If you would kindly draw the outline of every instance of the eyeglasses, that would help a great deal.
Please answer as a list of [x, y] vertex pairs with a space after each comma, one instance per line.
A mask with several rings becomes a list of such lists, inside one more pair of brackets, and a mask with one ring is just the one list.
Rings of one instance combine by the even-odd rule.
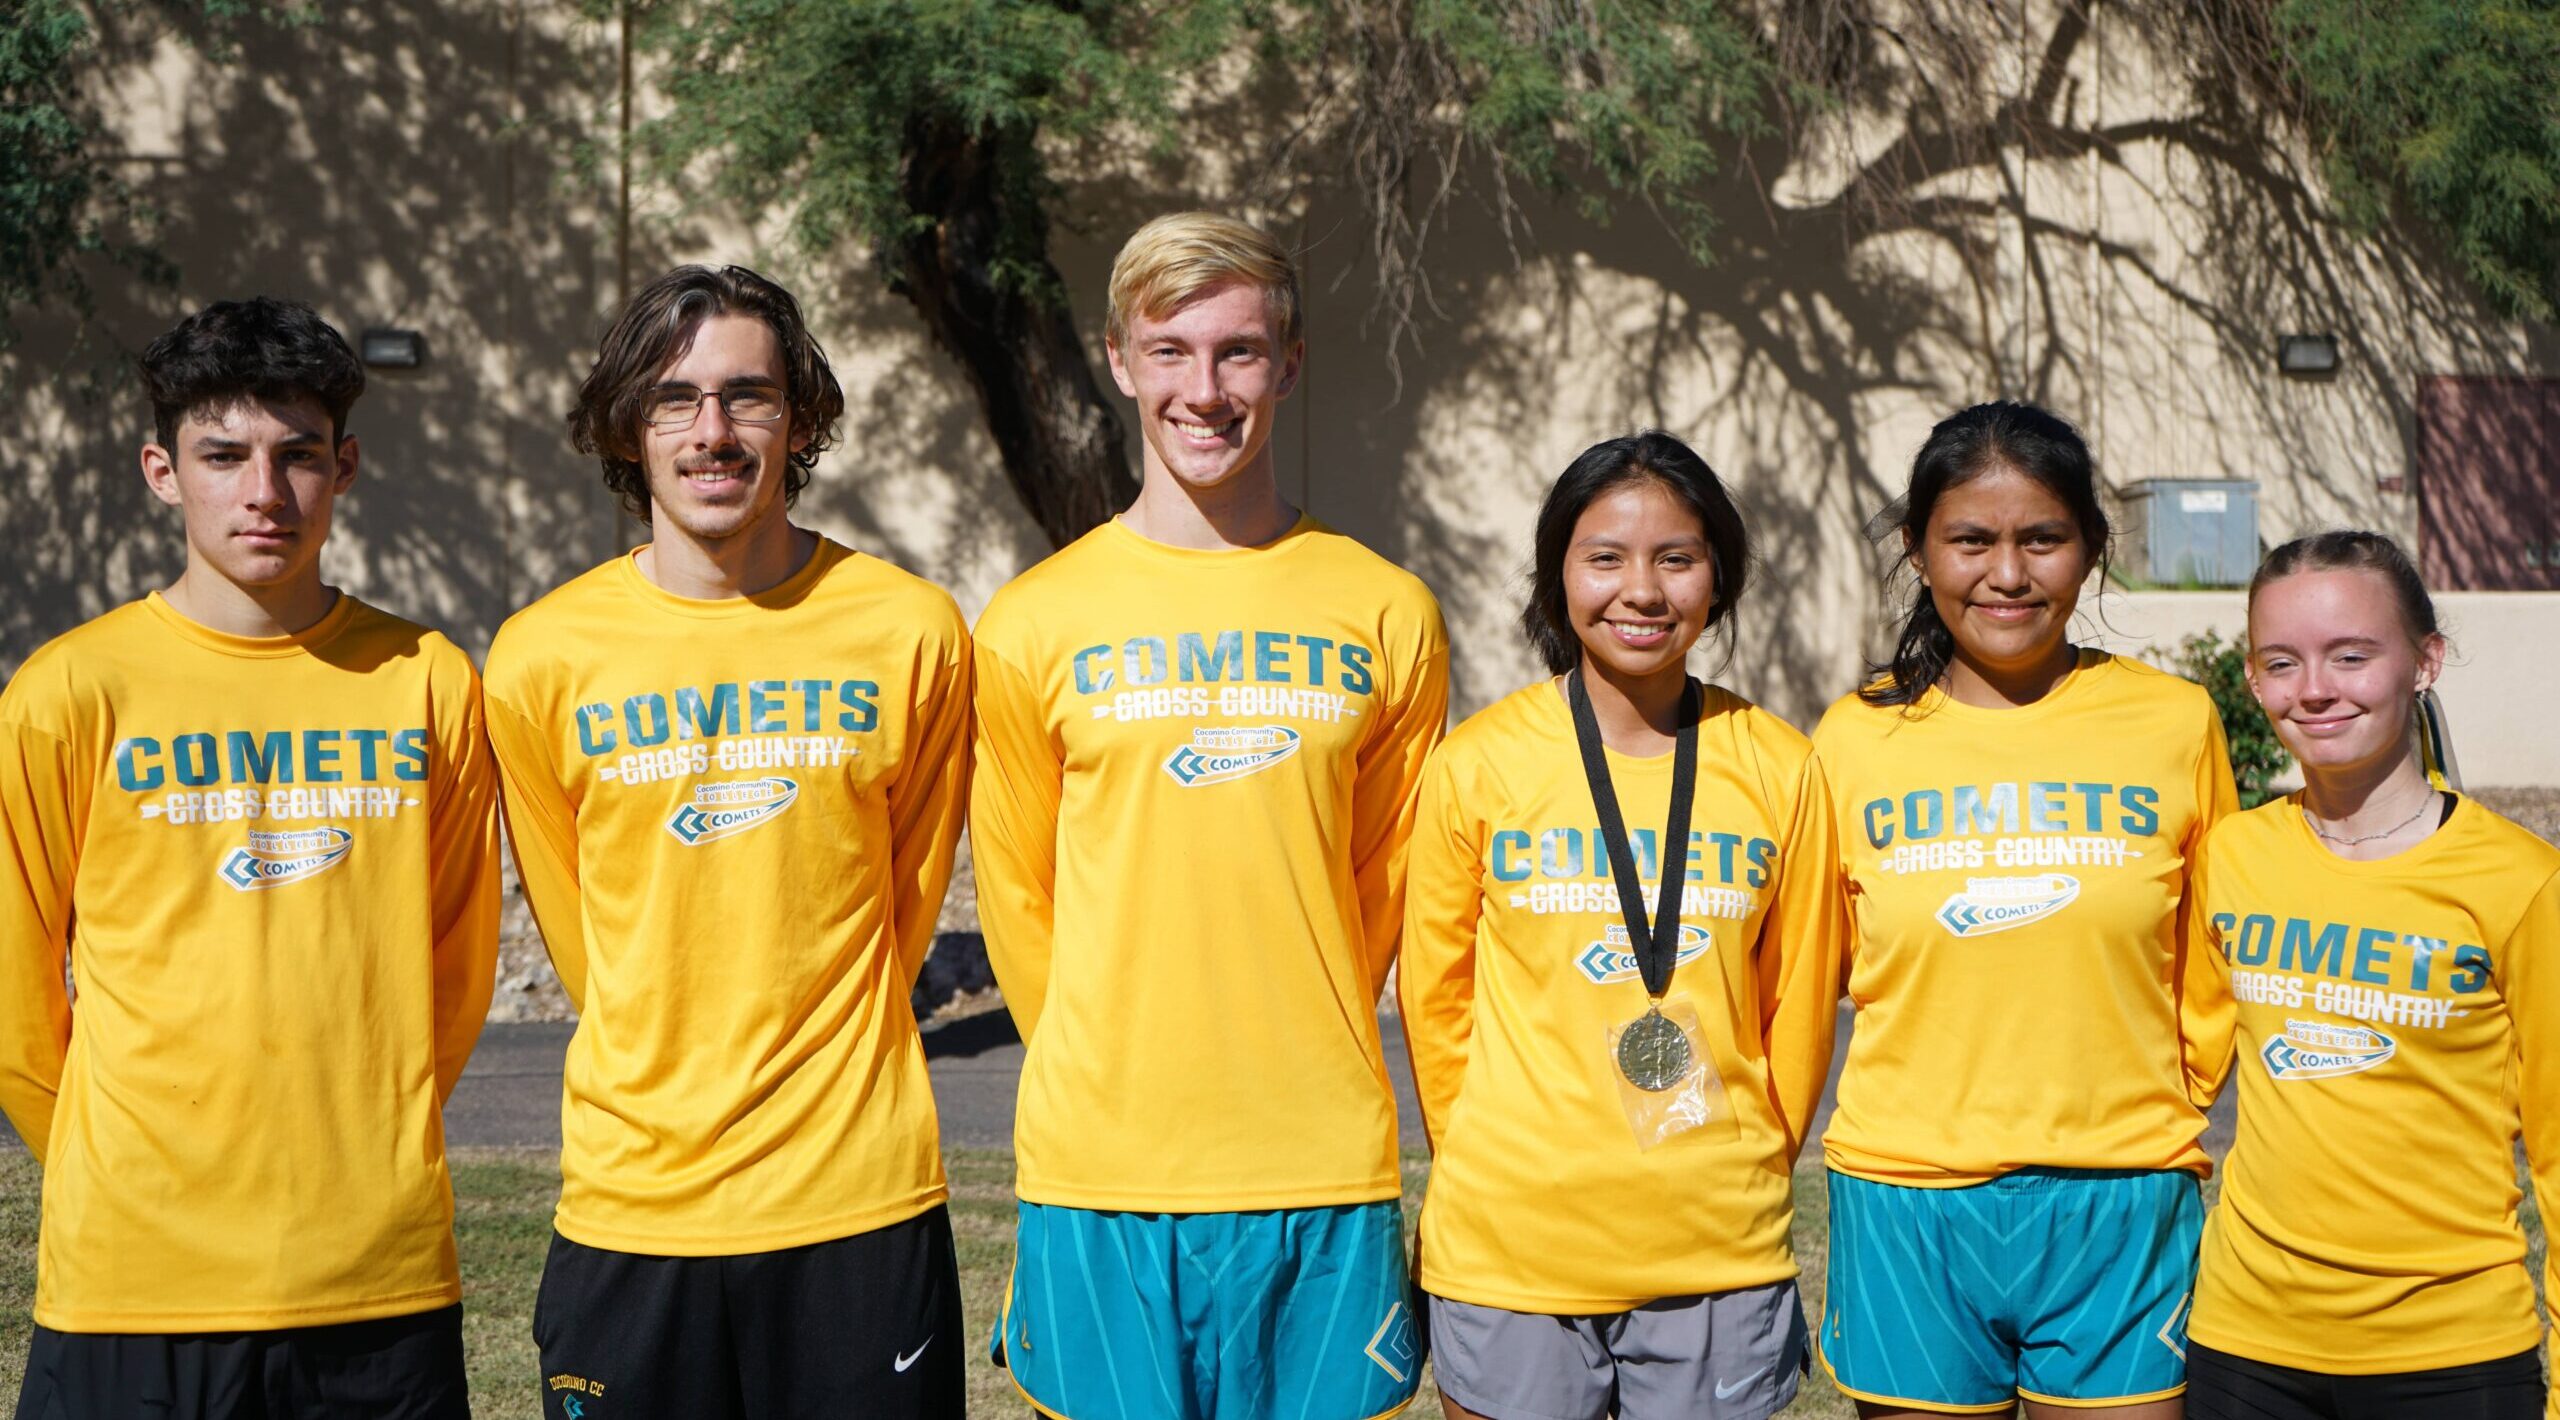
[[641, 417], [649, 427], [672, 432], [689, 428], [696, 420], [706, 397], [717, 398], [729, 422], [761, 426], [782, 420], [787, 412], [785, 390], [775, 386], [760, 384], [735, 385], [718, 391], [706, 391], [686, 385], [668, 385], [655, 388], [645, 396]]

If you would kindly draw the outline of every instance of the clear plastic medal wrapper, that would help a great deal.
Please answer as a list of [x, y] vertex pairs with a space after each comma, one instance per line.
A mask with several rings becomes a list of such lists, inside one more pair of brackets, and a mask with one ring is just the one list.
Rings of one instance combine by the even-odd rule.
[[1639, 1147], [1646, 1150], [1688, 1135], [1702, 1139], [1735, 1137], [1737, 1128], [1724, 1083], [1716, 1068], [1694, 1005], [1683, 995], [1656, 1002], [1642, 1016], [1605, 1027], [1609, 1070]]

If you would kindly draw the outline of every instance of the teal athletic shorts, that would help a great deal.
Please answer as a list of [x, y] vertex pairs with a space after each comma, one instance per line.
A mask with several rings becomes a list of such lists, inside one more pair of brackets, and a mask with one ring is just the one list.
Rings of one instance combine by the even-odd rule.
[[1408, 1283], [1399, 1203], [1381, 1203], [1233, 1213], [1127, 1213], [1021, 1203], [1017, 1257], [992, 1349], [1028, 1400], [1062, 1420], [1373, 1420], [1408, 1406], [1420, 1386], [1421, 1342]]
[[2189, 1172], [2028, 1168], [1979, 1185], [1939, 1189], [1895, 1186], [1831, 1172], [1827, 1297], [1817, 1351], [1838, 1387], [1852, 1397], [1882, 1404], [1956, 1411], [2005, 1411], [2018, 1397], [2075, 1406], [2126, 1404], [2175, 1396], [2185, 1389], [2185, 1327], [2198, 1260], [2202, 1210], [2197, 1181]]

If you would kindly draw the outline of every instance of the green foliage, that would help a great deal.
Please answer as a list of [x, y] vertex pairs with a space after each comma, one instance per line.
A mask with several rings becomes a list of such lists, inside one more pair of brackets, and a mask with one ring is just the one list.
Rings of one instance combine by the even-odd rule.
[[[80, 84], [100, 45], [91, 15], [110, 21], [139, 12], [134, 0], [7, 0], [0, 4], [0, 350], [15, 342], [12, 315], [54, 301], [86, 320], [94, 300], [81, 266], [85, 259], [103, 260], [157, 286], [173, 283], [177, 271], [150, 243], [154, 213], [113, 171], [110, 144]], [[242, 41], [255, 23], [304, 26], [318, 20], [317, 0], [164, 0], [152, 7], [162, 19], [179, 21], [207, 56], [219, 62], [238, 62]]]
[[716, 151], [721, 193], [757, 208], [788, 204], [795, 239], [814, 250], [851, 238], [878, 245], [908, 235], [920, 220], [901, 184], [911, 156], [926, 146], [981, 139], [1002, 164], [1000, 212], [1017, 217], [997, 234], [997, 279], [1036, 290], [1053, 280], [1037, 217], [1053, 194], [1035, 142], [1043, 136], [1071, 141], [1114, 129], [1162, 147], [1174, 140], [1171, 96], [1184, 76], [1216, 59], [1240, 32], [1252, 6], [1232, 0], [1152, 7], [1113, 0], [1080, 5], [1021, 0], [898, 0], [853, 4], [799, 0], [747, 0], [720, 4], [654, 3], [636, 14], [641, 40], [663, 51], [672, 113], [650, 126], [645, 139], [670, 171]]
[[[1466, 128], [1508, 167], [1550, 191], [1577, 190], [1583, 216], [1605, 222], [1615, 198], [1635, 198], [1667, 216], [1696, 261], [1712, 264], [1713, 214], [1700, 196], [1700, 183], [1717, 173], [1719, 148], [1772, 130], [1761, 112], [1780, 82], [1776, 60], [1756, 26], [1728, 0], [1606, 0], [1568, 10], [1540, 0], [1416, 0], [1416, 31], [1457, 74]], [[1576, 188], [1573, 180], [1586, 171], [1601, 182]]]
[[[0, 350], [15, 342], [12, 315], [54, 300], [85, 319], [93, 310], [92, 293], [80, 267], [83, 259], [104, 259], [155, 285], [173, 282], [176, 269], [149, 244], [152, 212], [112, 170], [109, 144], [80, 84], [100, 45], [91, 15], [112, 19], [135, 12], [135, 0], [12, 0], [0, 5]], [[186, 18], [207, 55], [223, 62], [237, 61], [242, 33], [255, 21], [304, 26], [317, 20], [313, 4], [272, 0], [167, 0], [156, 8], [167, 18]]]
[[[1222, 165], [1257, 159], [1271, 135], [1204, 130], [1181, 106], [1209, 84], [1308, 89], [1306, 112], [1269, 115], [1275, 131], [1344, 120], [1391, 151], [1348, 174], [1375, 210], [1405, 201], [1436, 210], [1432, 187], [1471, 179], [1448, 159], [1457, 138], [1504, 174], [1568, 196], [1594, 221], [1631, 204], [1658, 214], [1702, 263], [1714, 259], [1707, 185], [1738, 142], [1770, 133], [1779, 102], [1814, 109], [1846, 97], [1780, 59], [1771, 8], [1737, 0], [1257, 0], [634, 0], [642, 39], [665, 56], [672, 112], [648, 133], [668, 172], [715, 152], [728, 199], [790, 211], [794, 238], [811, 247], [896, 241], [918, 220], [899, 183], [919, 143], [958, 132], [990, 141], [1004, 168], [998, 278], [1037, 289], [1052, 281], [1040, 221], [1057, 195], [1048, 166], [1059, 144], [1106, 137], [1162, 159], [1212, 151]], [[2441, 229], [2465, 270], [2501, 309], [2551, 319], [2560, 278], [2560, 8], [2533, 0], [2250, 0], [2266, 6], [2268, 58], [2300, 95], [2341, 213], [2364, 230], [2382, 230], [2396, 207]], [[1372, 210], [1386, 233], [1398, 216]]]
[[2273, 13], [2283, 64], [2307, 103], [2328, 184], [2343, 216], [2368, 232], [2383, 228], [2395, 203], [2439, 228], [2470, 279], [2503, 311], [2552, 320], [2560, 277], [2560, 9], [2542, 0], [2281, 0]]
[[78, 307], [86, 308], [88, 290], [67, 264], [76, 256], [106, 247], [97, 215], [98, 205], [118, 199], [114, 184], [88, 151], [89, 116], [75, 88], [73, 63], [93, 46], [96, 39], [81, 11], [69, 0], [21, 0], [0, 23], [0, 347], [15, 338], [7, 314], [57, 290]]
[[2214, 703], [2225, 735], [2232, 772], [2242, 808], [2253, 808], [2275, 796], [2268, 785], [2292, 762], [2247, 684], [2244, 647], [2223, 642], [2216, 633], [2209, 631], [2188, 636], [2181, 644], [2173, 663], [2175, 669], [2204, 688]]
[[[1104, 140], [1170, 164], [1205, 153], [1222, 166], [1252, 162], [1307, 114], [1246, 111], [1269, 132], [1213, 132], [1182, 108], [1212, 86], [1275, 94], [1299, 85], [1348, 91], [1347, 110], [1402, 143], [1447, 124], [1511, 173], [1554, 191], [1581, 191], [1585, 213], [1605, 218], [1614, 199], [1634, 199], [1663, 214], [1703, 261], [1713, 218], [1698, 192], [1726, 141], [1766, 131], [1761, 111], [1776, 72], [1765, 42], [1728, 0], [1612, 0], [1567, 10], [1541, 0], [893, 0], [854, 4], [823, 0], [647, 0], [637, 15], [642, 42], [662, 54], [671, 111], [643, 135], [667, 175], [716, 153], [721, 193], [755, 208], [785, 207], [794, 239], [808, 248], [897, 241], [922, 220], [901, 185], [917, 152], [963, 135], [986, 142], [1005, 166], [1000, 281], [1036, 290], [1054, 282], [1036, 217], [1056, 195], [1048, 160], [1059, 145]], [[1401, 174], [1413, 153], [1397, 151], [1381, 167]]]

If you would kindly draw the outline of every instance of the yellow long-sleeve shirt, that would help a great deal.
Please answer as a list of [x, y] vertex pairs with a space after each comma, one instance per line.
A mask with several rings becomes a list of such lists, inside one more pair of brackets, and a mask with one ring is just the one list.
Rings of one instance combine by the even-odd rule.
[[2140, 663], [2084, 650], [2074, 671], [2034, 705], [1998, 710], [1966, 706], [1933, 689], [1910, 711], [1842, 698], [1812, 737], [1832, 800], [1854, 926], [1849, 993], [1859, 1012], [1824, 1149], [1831, 1168], [1872, 1181], [1927, 1188], [1983, 1182], [2024, 1166], [2209, 1170], [2182, 1052], [2178, 1004], [2211, 970], [2190, 944], [2184, 903], [2190, 854], [2235, 801], [2219, 719], [2200, 687]]
[[[2239, 1072], [2238, 1132], [2206, 1232], [2190, 1334], [2203, 1344], [2252, 1359], [2327, 1373], [2378, 1374], [2462, 1365], [2518, 1354], [2542, 1340], [2519, 1220], [2514, 1145], [2521, 1131], [2546, 1221], [2560, 1208], [2560, 851], [2468, 798], [2423, 843], [2383, 861], [2346, 861], [2319, 844], [2290, 796], [2223, 822], [2206, 842], [2200, 880], [2209, 957], [2231, 994], [2192, 1013], [2204, 1060]], [[2560, 1269], [2546, 1269], [2546, 1284], [2560, 1297]], [[2560, 1390], [2547, 1413], [2560, 1420]]]
[[1373, 1013], [1400, 927], [1404, 854], [1423, 763], [1445, 722], [1446, 642], [1436, 604], [1418, 581], [1347, 538], [1305, 518], [1261, 548], [1207, 553], [1155, 544], [1113, 521], [1018, 577], [992, 601], [978, 625], [978, 767], [970, 819], [979, 904], [996, 975], [1028, 1045], [1016, 1119], [1017, 1193], [1033, 1203], [1193, 1213], [1391, 1200], [1399, 1194], [1394, 1107]]
[[512, 840], [532, 908], [580, 1020], [565, 1066], [560, 1234], [588, 1246], [653, 1255], [742, 1255], [849, 1236], [917, 1216], [946, 1197], [936, 1115], [909, 993], [932, 939], [966, 800], [970, 666], [966, 628], [947, 593], [885, 563], [823, 540], [805, 566], [778, 587], [746, 599], [693, 601], [655, 587], [627, 555], [576, 578], [509, 620], [489, 655], [489, 714]]
[[[1398, 997], [1435, 1160], [1421, 1221], [1421, 1284], [1436, 1296], [1519, 1311], [1574, 1315], [1623, 1310], [1660, 1298], [1758, 1285], [1796, 1275], [1789, 1239], [1793, 1167], [1830, 1064], [1845, 929], [1829, 808], [1804, 735], [1729, 692], [1710, 686], [1702, 711], [1678, 957], [1668, 994], [1694, 1005], [1732, 1114], [1645, 1152], [1628, 1124], [1606, 1032], [1643, 1014], [1648, 998], [1631, 948], [1568, 707], [1556, 683], [1539, 682], [1489, 707], [1455, 731], [1430, 761], [1410, 857]], [[1652, 912], [1674, 756], [1633, 759], [1609, 753], [1610, 772]]]
[[[460, 1299], [440, 1109], [476, 1039], [490, 998], [496, 950], [498, 877], [495, 788], [470, 661], [444, 637], [343, 596], [320, 622], [294, 637], [241, 639], [196, 624], [155, 594], [93, 620], [36, 651], [0, 695], [0, 1107], [45, 1166], [35, 1318], [68, 1332], [202, 1332], [312, 1326], [427, 1311]], [[63, 986], [67, 951], [77, 1007]]]

